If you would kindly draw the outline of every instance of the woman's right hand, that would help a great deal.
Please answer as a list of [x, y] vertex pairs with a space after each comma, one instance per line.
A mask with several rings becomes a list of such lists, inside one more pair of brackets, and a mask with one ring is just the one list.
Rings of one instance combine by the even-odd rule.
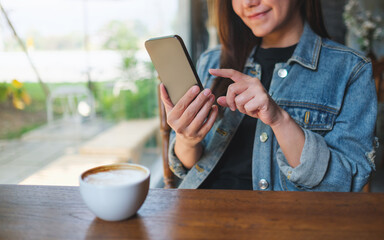
[[199, 86], [192, 86], [183, 97], [174, 106], [172, 103], [163, 84], [160, 87], [161, 99], [164, 105], [167, 116], [167, 121], [170, 126], [176, 133], [176, 140], [178, 144], [182, 143], [186, 147], [193, 148], [201, 142], [212, 127], [218, 114], [218, 109], [216, 105], [213, 105], [215, 98], [210, 89], [206, 89], [199, 93]]

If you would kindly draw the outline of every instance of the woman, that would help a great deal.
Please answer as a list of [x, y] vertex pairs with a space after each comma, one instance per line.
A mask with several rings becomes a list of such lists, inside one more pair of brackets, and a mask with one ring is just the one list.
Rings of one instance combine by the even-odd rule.
[[[197, 86], [192, 87], [174, 107], [170, 101], [165, 88], [161, 86], [161, 96], [166, 109], [169, 124], [173, 130], [170, 141], [170, 167], [182, 180], [180, 188], [328, 191], [360, 191], [367, 182], [374, 167], [374, 129], [376, 118], [376, 94], [372, 76], [371, 63], [362, 55], [328, 39], [323, 23], [319, 0], [234, 0], [230, 1], [217, 1], [218, 28], [221, 46], [205, 53], [200, 58], [197, 71], [206, 89], [200, 93]], [[220, 109], [214, 105], [216, 96]]]

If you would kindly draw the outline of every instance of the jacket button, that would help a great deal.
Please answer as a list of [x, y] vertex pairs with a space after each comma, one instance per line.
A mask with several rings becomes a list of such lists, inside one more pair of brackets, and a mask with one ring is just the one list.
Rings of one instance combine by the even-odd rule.
[[268, 183], [265, 179], [261, 179], [258, 184], [260, 189], [264, 190], [268, 188], [269, 184]]
[[282, 78], [285, 78], [288, 74], [287, 70], [282, 68], [283, 69], [279, 69], [278, 72], [278, 76]]
[[267, 133], [265, 132], [263, 132], [260, 136], [260, 141], [264, 143], [265, 142], [267, 141], [268, 137]]
[[203, 168], [197, 164], [196, 163], [195, 168], [196, 168], [199, 173], [200, 171], [200, 173], [204, 171], [204, 168]]

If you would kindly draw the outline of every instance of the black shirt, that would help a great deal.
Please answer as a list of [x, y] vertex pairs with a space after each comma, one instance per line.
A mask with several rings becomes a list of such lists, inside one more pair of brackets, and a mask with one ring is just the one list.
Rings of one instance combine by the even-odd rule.
[[[253, 189], [252, 182], [252, 155], [257, 119], [245, 115], [241, 123], [226, 150], [216, 166], [204, 182], [200, 186], [199, 188], [204, 189], [245, 189], [249, 190]], [[267, 92], [271, 82], [274, 68], [276, 63], [283, 62], [287, 62], [292, 55], [296, 47], [296, 45], [284, 48], [270, 48], [268, 49], [258, 48], [253, 56], [255, 61], [261, 65], [261, 81]]]

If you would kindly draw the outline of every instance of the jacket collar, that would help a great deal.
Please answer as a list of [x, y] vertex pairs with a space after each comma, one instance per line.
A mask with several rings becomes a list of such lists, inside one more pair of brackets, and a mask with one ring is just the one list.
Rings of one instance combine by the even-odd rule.
[[292, 62], [296, 62], [303, 66], [313, 70], [317, 69], [320, 53], [322, 42], [321, 37], [314, 33], [310, 27], [308, 23], [305, 23], [303, 32], [299, 42], [292, 56], [288, 61], [288, 65]]
[[[292, 56], [288, 61], [288, 64], [296, 62], [304, 67], [314, 70], [316, 70], [318, 64], [320, 53], [322, 42], [321, 37], [314, 33], [307, 22], [306, 24], [305, 22], [303, 32], [301, 36], [298, 44]], [[251, 52], [246, 62], [245, 67], [255, 68], [255, 63], [253, 57], [256, 47], [251, 51]]]

